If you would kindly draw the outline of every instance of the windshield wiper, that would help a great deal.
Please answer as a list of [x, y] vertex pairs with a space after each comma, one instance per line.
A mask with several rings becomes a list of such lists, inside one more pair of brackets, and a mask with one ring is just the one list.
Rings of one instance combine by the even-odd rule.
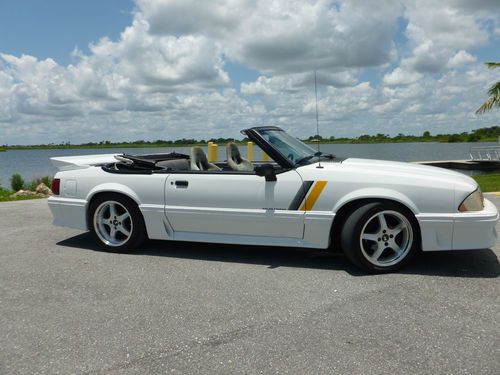
[[335, 155], [330, 153], [326, 153], [320, 152], [320, 155], [319, 156], [325, 157], [329, 159], [334, 159], [336, 156]]
[[317, 155], [314, 154], [313, 155], [309, 155], [302, 158], [296, 161], [295, 164], [297, 165], [309, 160]]
[[324, 157], [330, 159], [334, 159], [335, 157], [335, 155], [328, 153], [324, 153], [319, 151], [311, 155], [306, 156], [296, 161], [296, 165], [300, 164], [304, 162], [308, 161], [314, 157]]

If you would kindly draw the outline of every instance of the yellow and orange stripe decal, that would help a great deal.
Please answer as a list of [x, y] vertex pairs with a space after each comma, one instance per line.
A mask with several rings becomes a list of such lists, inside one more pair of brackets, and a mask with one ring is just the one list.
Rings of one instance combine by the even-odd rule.
[[322, 181], [320, 180], [315, 183], [307, 197], [305, 199], [302, 205], [299, 210], [304, 211], [311, 211], [313, 208], [321, 193], [325, 187], [327, 183], [327, 181]]

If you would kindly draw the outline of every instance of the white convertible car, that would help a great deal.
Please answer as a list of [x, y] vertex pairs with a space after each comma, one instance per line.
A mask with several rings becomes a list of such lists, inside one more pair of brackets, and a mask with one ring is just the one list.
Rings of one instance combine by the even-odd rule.
[[53, 181], [53, 195], [48, 201], [56, 225], [88, 230], [101, 247], [109, 251], [129, 251], [138, 247], [146, 239], [299, 247], [322, 249], [341, 249], [354, 264], [370, 272], [390, 272], [400, 268], [418, 251], [432, 251], [487, 248], [493, 246], [497, 237], [495, 226], [499, 216], [496, 207], [483, 196], [476, 182], [465, 175], [443, 169], [396, 162], [337, 157], [316, 151], [276, 126], [248, 128], [242, 132], [272, 158], [273, 162], [251, 162], [242, 158], [236, 143], [227, 144], [227, 161], [209, 163], [202, 148], [192, 147], [190, 155], [174, 153], [150, 155], [101, 155], [51, 158], [59, 170]]

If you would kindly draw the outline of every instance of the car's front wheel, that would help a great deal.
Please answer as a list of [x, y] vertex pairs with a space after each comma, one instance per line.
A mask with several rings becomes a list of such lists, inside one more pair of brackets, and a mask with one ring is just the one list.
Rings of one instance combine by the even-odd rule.
[[345, 222], [341, 232], [341, 245], [344, 252], [351, 261], [364, 270], [375, 273], [382, 273], [395, 271], [406, 264], [418, 249], [419, 239], [418, 225], [413, 214], [407, 209], [391, 202], [373, 202], [361, 206], [353, 210]]
[[135, 202], [121, 195], [109, 194], [105, 194], [95, 198], [92, 202], [89, 208], [89, 226], [91, 234], [98, 244], [106, 251], [119, 252], [131, 251], [138, 247], [143, 242], [145, 235], [144, 222], [140, 211]]

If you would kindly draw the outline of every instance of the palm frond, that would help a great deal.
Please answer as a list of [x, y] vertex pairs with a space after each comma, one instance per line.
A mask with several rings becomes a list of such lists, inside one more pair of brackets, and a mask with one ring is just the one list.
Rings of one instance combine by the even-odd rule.
[[[500, 107], [500, 80], [491, 86], [488, 90], [489, 97], [481, 106], [481, 107], [476, 110], [475, 114], [482, 114], [490, 110], [494, 107]], [[500, 62], [486, 62], [485, 65], [491, 69], [500, 68]]]
[[492, 85], [488, 90], [489, 97], [487, 101], [482, 104], [480, 108], [476, 110], [476, 114], [482, 114], [490, 110], [494, 107], [500, 107], [500, 81]]
[[499, 81], [495, 83], [488, 89], [488, 95], [497, 98], [500, 102], [500, 81]]
[[486, 62], [485, 64], [488, 68], [492, 69], [499, 68], [500, 66], [500, 62]]

